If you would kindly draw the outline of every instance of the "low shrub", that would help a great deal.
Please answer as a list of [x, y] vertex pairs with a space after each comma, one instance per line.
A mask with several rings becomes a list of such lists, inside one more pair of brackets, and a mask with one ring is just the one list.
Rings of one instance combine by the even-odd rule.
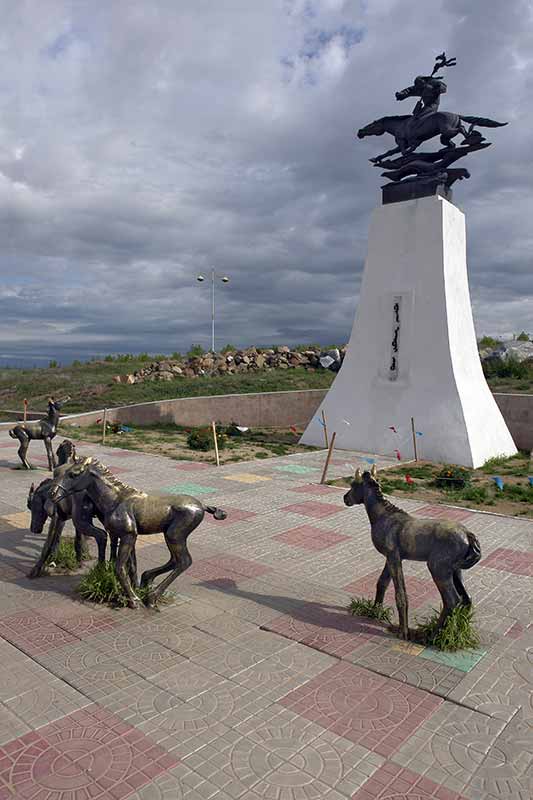
[[442, 628], [437, 627], [440, 612], [434, 611], [433, 615], [427, 618], [420, 623], [416, 631], [417, 640], [428, 646], [444, 651], [452, 652], [459, 650], [476, 648], [480, 642], [479, 636], [473, 625], [473, 618], [474, 612], [471, 606], [458, 605], [451, 613]]
[[439, 488], [452, 490], [455, 489], [462, 489], [471, 483], [471, 472], [467, 469], [463, 467], [455, 465], [443, 465], [442, 470], [436, 474], [434, 484]]
[[[50, 566], [67, 571], [75, 571], [79, 566], [77, 561], [74, 542], [74, 537], [63, 537], [60, 541], [57, 551], [47, 559], [46, 566]], [[92, 558], [85, 542], [82, 542], [82, 561], [86, 561]]]
[[380, 621], [390, 623], [391, 619], [392, 609], [381, 604], [375, 604], [371, 599], [365, 598], [354, 598], [350, 603], [348, 610], [352, 615], [370, 618]]
[[[187, 443], [190, 448], [195, 450], [206, 451], [214, 449], [213, 431], [211, 427], [206, 427], [191, 430], [187, 438]], [[227, 439], [222, 424], [216, 423], [217, 441], [219, 450], [224, 449], [227, 445]]]
[[[127, 599], [124, 593], [116, 575], [114, 562], [96, 563], [96, 565], [82, 578], [77, 590], [82, 598], [91, 602], [110, 605], [114, 607], [127, 607]], [[149, 593], [148, 588], [138, 588], [134, 590], [140, 599], [145, 602]], [[160, 603], [170, 603], [173, 595], [165, 593], [160, 599]]]

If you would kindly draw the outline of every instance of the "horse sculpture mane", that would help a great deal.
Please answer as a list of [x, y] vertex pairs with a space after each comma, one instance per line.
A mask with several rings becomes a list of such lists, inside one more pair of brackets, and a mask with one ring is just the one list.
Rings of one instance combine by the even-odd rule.
[[96, 469], [98, 473], [105, 481], [109, 485], [126, 495], [133, 494], [147, 496], [146, 492], [145, 492], [125, 483], [115, 476], [107, 466], [94, 457], [86, 458], [82, 465], [89, 466]]

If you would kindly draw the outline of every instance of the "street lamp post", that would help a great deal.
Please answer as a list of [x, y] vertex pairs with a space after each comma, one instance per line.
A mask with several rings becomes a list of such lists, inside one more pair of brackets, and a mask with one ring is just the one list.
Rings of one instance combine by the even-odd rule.
[[[211, 311], [212, 309], [211, 318], [211, 351], [215, 354], [215, 278], [218, 277], [213, 267], [211, 273]], [[230, 281], [228, 276], [224, 275], [220, 277], [222, 283], [226, 283]], [[202, 283], [205, 279], [203, 275], [198, 275], [197, 280]]]

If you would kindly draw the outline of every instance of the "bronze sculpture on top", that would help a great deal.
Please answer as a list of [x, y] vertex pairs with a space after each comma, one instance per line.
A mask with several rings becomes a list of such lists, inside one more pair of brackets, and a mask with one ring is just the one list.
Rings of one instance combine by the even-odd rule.
[[[395, 138], [397, 146], [369, 160], [376, 166], [387, 171], [381, 174], [392, 181], [382, 187], [384, 204], [438, 194], [451, 200], [451, 186], [455, 181], [471, 177], [466, 168], [452, 168], [450, 165], [472, 152], [491, 146], [475, 126], [496, 128], [507, 124], [487, 118], [461, 115], [439, 111], [440, 97], [448, 90], [443, 78], [435, 74], [445, 67], [455, 66], [456, 58], [447, 59], [444, 52], [437, 57], [431, 75], [416, 77], [412, 85], [396, 93], [396, 100], [402, 101], [410, 97], [419, 97], [411, 115], [388, 116], [377, 119], [359, 130], [357, 134], [358, 138], [389, 133]], [[415, 152], [420, 145], [438, 135], [443, 148], [434, 152]], [[459, 133], [464, 137], [458, 146], [453, 140]], [[389, 158], [399, 153], [398, 158]]]
[[70, 398], [68, 397], [61, 401], [57, 401], [51, 396], [48, 401], [48, 412], [46, 417], [39, 420], [19, 423], [9, 430], [9, 435], [14, 439], [18, 439], [20, 443], [18, 454], [21, 460], [23, 468], [30, 470], [32, 467], [26, 456], [30, 441], [33, 440], [44, 440], [48, 461], [49, 470], [53, 471], [56, 466], [55, 456], [52, 445], [52, 440], [56, 435], [60, 417], [60, 411], [62, 407]]

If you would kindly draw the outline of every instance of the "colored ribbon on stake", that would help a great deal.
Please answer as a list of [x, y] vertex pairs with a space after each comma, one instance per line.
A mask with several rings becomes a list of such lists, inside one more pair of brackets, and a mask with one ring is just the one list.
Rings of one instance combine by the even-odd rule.
[[502, 491], [504, 487], [504, 483], [501, 477], [499, 476], [492, 476], [492, 479], [495, 483], [500, 491]]
[[533, 476], [528, 476], [528, 481], [530, 486], [533, 487]]
[[401, 461], [401, 454], [399, 450], [397, 449], [394, 450], [394, 451], [396, 454], [397, 460]]

